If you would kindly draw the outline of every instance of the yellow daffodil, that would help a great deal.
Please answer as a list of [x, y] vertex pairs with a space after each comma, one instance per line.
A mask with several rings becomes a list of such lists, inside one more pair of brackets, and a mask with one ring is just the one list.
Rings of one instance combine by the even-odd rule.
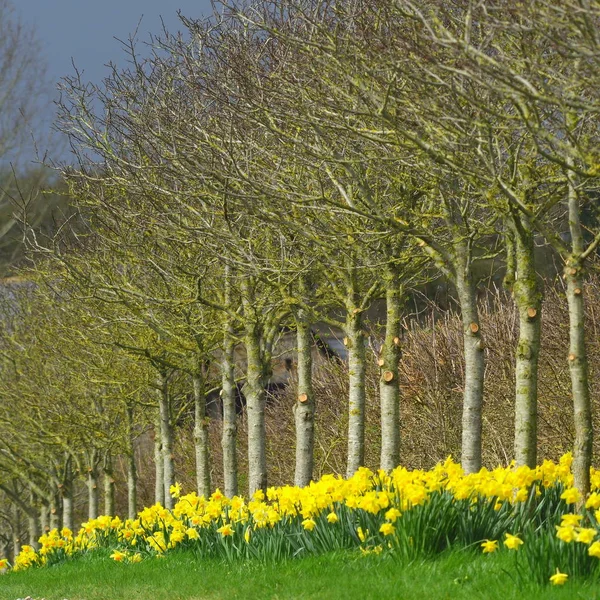
[[567, 504], [574, 504], [578, 503], [581, 499], [581, 494], [577, 488], [572, 487], [567, 489], [560, 495], [561, 499], [564, 499]]
[[358, 527], [357, 530], [357, 534], [360, 540], [360, 541], [364, 543], [368, 534], [368, 530], [367, 529], [366, 534], [361, 527]]
[[188, 539], [194, 540], [199, 538], [199, 536], [198, 532], [195, 528], [191, 527], [193, 528], [188, 528], [186, 531], [186, 535]]
[[600, 542], [596, 541], [589, 546], [588, 551], [588, 555], [593, 557], [600, 558]]
[[557, 567], [556, 573], [549, 578], [552, 584], [555, 585], [564, 585], [568, 578], [568, 574], [562, 573], [560, 572], [558, 568]]
[[312, 531], [314, 530], [316, 526], [316, 522], [312, 519], [304, 519], [306, 520], [302, 521], [302, 525], [305, 530]]
[[327, 521], [332, 524], [338, 522], [338, 517], [336, 513], [334, 512], [330, 512], [327, 516]]
[[221, 534], [222, 537], [226, 537], [234, 535], [234, 531], [230, 524], [226, 524], [221, 527], [217, 529], [217, 532]]
[[498, 541], [496, 540], [486, 540], [481, 544], [482, 550], [483, 548], [483, 553], [491, 553], [495, 552], [498, 548]]
[[173, 498], [179, 498], [181, 494], [181, 487], [179, 483], [175, 483], [175, 484], [170, 486], [169, 490], [170, 494]]
[[520, 546], [524, 543], [518, 536], [507, 533], [504, 542], [504, 546], [512, 550], [518, 550]]
[[394, 522], [400, 517], [402, 513], [395, 507], [391, 507], [385, 514], [385, 519], [393, 523]]
[[578, 526], [582, 518], [582, 515], [569, 513], [561, 516], [561, 525], [566, 526]]
[[127, 554], [128, 553], [116, 550], [109, 557], [118, 562], [121, 562], [125, 560], [127, 556]]
[[576, 541], [579, 542], [584, 543], [588, 545], [592, 542], [596, 535], [596, 530], [592, 528], [580, 528], [577, 532], [576, 537]]
[[387, 522], [382, 524], [379, 530], [379, 532], [383, 534], [385, 536], [392, 535], [395, 531], [395, 526], [392, 524]]
[[574, 526], [557, 526], [557, 537], [566, 543], [572, 543], [576, 538], [576, 534]]
[[600, 507], [600, 494], [596, 492], [593, 492], [588, 498], [586, 502], [585, 507], [588, 509], [599, 509]]

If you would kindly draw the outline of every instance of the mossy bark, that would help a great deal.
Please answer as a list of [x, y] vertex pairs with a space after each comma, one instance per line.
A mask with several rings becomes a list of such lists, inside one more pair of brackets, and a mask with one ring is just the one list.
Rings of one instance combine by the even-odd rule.
[[115, 516], [115, 481], [112, 460], [112, 456], [108, 453], [107, 453], [104, 460], [103, 469], [104, 495], [104, 515]]
[[461, 464], [466, 473], [473, 473], [480, 470], [482, 462], [482, 416], [485, 362], [483, 342], [480, 327], [475, 286], [469, 269], [463, 267], [458, 269], [455, 283], [460, 304], [463, 329], [463, 337], [465, 368], [463, 402]]
[[29, 537], [28, 544], [37, 550], [39, 546], [38, 540], [40, 536], [40, 522], [36, 508], [38, 503], [36, 494], [31, 489], [29, 502], [30, 508], [28, 512], [28, 533]]
[[401, 334], [401, 319], [403, 299], [404, 294], [400, 287], [397, 274], [394, 269], [388, 268], [385, 275], [386, 295], [386, 320], [385, 337], [380, 356], [380, 379], [381, 427], [381, 445], [380, 468], [386, 471], [390, 471], [400, 464], [400, 399], [399, 376], [399, 363], [401, 356], [400, 338]]
[[346, 476], [351, 477], [364, 464], [365, 452], [364, 442], [365, 436], [365, 414], [366, 392], [365, 385], [366, 363], [366, 346], [362, 328], [362, 320], [361, 313], [355, 303], [347, 306], [347, 315], [345, 329], [348, 354], [349, 383], [348, 414], [348, 440], [347, 469]]
[[60, 529], [62, 526], [62, 518], [61, 503], [60, 496], [57, 489], [53, 485], [53, 490], [49, 494], [49, 525], [50, 529]]
[[128, 440], [127, 463], [127, 484], [128, 506], [128, 519], [135, 519], [137, 515], [137, 470], [135, 452], [134, 411], [133, 406], [128, 403], [127, 410], [127, 426]]
[[88, 520], [96, 519], [98, 517], [99, 501], [98, 478], [98, 471], [96, 465], [90, 465], [88, 468], [87, 480], [88, 496]]
[[542, 292], [535, 268], [534, 255], [534, 234], [528, 219], [523, 215], [513, 221], [515, 257], [515, 276], [512, 288], [513, 296], [519, 315], [519, 333], [515, 361], [515, 422], [514, 453], [517, 466], [527, 466], [535, 468], [537, 460], [537, 432], [538, 366], [541, 343], [541, 326]]
[[569, 335], [570, 339], [568, 360], [571, 380], [575, 434], [572, 471], [574, 476], [574, 484], [585, 497], [590, 491], [590, 469], [592, 465], [593, 425], [591, 402], [589, 387], [589, 369], [585, 342], [584, 321], [584, 305], [583, 288], [584, 282], [580, 265], [573, 260], [566, 265], [565, 272], [567, 284], [567, 295], [569, 310]]
[[42, 533], [47, 533], [50, 529], [50, 509], [49, 505], [46, 501], [42, 501], [39, 511], [39, 520], [41, 528]]
[[297, 396], [294, 408], [295, 414], [296, 438], [295, 485], [301, 487], [307, 486], [312, 481], [314, 457], [314, 430], [315, 400], [312, 382], [312, 339], [309, 322], [303, 309], [299, 309], [295, 312], [297, 348]]
[[593, 441], [593, 431], [592, 408], [590, 394], [588, 360], [585, 341], [584, 280], [583, 261], [584, 241], [578, 191], [574, 173], [569, 173], [568, 205], [569, 225], [572, 244], [572, 254], [567, 258], [564, 273], [567, 285], [567, 296], [569, 311], [569, 336], [570, 340], [568, 361], [570, 370], [573, 404], [575, 434], [572, 471], [574, 476], [574, 483], [584, 498], [590, 491], [590, 469], [592, 465]]
[[209, 441], [208, 436], [208, 418], [206, 414], [206, 402], [204, 382], [204, 378], [202, 373], [196, 373], [193, 377], [194, 405], [194, 436], [196, 467], [196, 478], [198, 495], [208, 497], [210, 493], [211, 482], [210, 481]]
[[155, 420], [154, 431], [154, 455], [155, 477], [155, 503], [159, 503], [164, 506], [165, 502], [164, 469], [162, 446], [160, 411], [157, 411]]
[[160, 421], [161, 449], [163, 465], [164, 505], [167, 508], [173, 508], [173, 498], [171, 497], [170, 488], [175, 483], [174, 454], [174, 438], [173, 427], [171, 421], [171, 401], [168, 384], [168, 377], [166, 371], [161, 371], [158, 378], [158, 397]]
[[13, 561], [16, 556], [20, 553], [21, 547], [21, 540], [19, 536], [20, 527], [21, 519], [21, 511], [16, 503], [12, 503], [10, 510], [10, 518], [12, 534], [12, 555]]
[[258, 327], [253, 322], [246, 325], [245, 343], [247, 355], [247, 368], [246, 381], [243, 387], [243, 392], [246, 399], [248, 435], [248, 466], [249, 470], [248, 481], [250, 497], [256, 490], [267, 490], [266, 436], [265, 413], [266, 394], [265, 389], [268, 379], [265, 375], [265, 365], [263, 364]]
[[69, 454], [65, 459], [63, 479], [60, 488], [63, 512], [62, 510], [62, 525], [72, 530], [74, 525], [73, 484], [72, 458]]
[[223, 410], [222, 433], [222, 440], [224, 483], [224, 491], [226, 496], [230, 498], [238, 494], [237, 445], [236, 386], [234, 372], [235, 367], [234, 358], [234, 334], [232, 322], [228, 319], [225, 325], [223, 352], [221, 366], [222, 389], [221, 396]]

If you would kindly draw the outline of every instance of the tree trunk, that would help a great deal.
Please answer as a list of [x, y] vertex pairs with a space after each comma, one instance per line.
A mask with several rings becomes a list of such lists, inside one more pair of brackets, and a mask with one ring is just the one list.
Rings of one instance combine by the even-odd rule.
[[299, 309], [295, 316], [297, 332], [297, 352], [298, 360], [297, 377], [298, 381], [297, 390], [297, 400], [294, 406], [296, 430], [296, 452], [295, 475], [295, 485], [299, 487], [306, 487], [312, 479], [313, 473], [314, 449], [314, 427], [315, 401], [312, 383], [312, 341], [310, 328], [304, 309]]
[[171, 415], [170, 398], [168, 386], [168, 378], [166, 372], [161, 372], [158, 380], [159, 386], [159, 393], [158, 397], [159, 403], [161, 443], [162, 451], [163, 465], [164, 503], [165, 507], [171, 509], [173, 506], [173, 499], [170, 492], [170, 488], [175, 482], [174, 464], [173, 455], [173, 428], [171, 422]]
[[42, 502], [39, 511], [39, 519], [41, 528], [41, 532], [44, 534], [50, 530], [50, 510], [49, 506], [46, 502]]
[[61, 507], [60, 496], [57, 491], [52, 491], [49, 496], [50, 514], [50, 518], [49, 522], [51, 531], [53, 529], [61, 529]]
[[112, 461], [112, 457], [108, 453], [105, 457], [103, 469], [104, 491], [104, 514], [110, 516], [115, 516], [115, 484]]
[[13, 502], [11, 505], [11, 523], [13, 546], [13, 557], [16, 557], [20, 553], [21, 547], [20, 531], [21, 517], [21, 512], [17, 504]]
[[366, 362], [366, 352], [365, 339], [361, 325], [361, 314], [355, 309], [348, 309], [345, 329], [348, 352], [349, 384], [349, 403], [347, 477], [351, 477], [364, 463], [365, 407], [366, 397], [365, 384]]
[[132, 520], [136, 518], [137, 514], [137, 471], [135, 459], [135, 455], [131, 453], [128, 457], [127, 488], [128, 494], [128, 518]]
[[592, 463], [593, 441], [593, 430], [592, 411], [589, 387], [588, 362], [585, 341], [584, 321], [585, 317], [583, 288], [584, 280], [581, 258], [584, 248], [584, 238], [580, 218], [580, 209], [577, 188], [573, 173], [569, 173], [568, 209], [570, 230], [572, 243], [572, 254], [566, 261], [564, 274], [567, 282], [567, 296], [569, 311], [569, 334], [570, 342], [568, 359], [571, 379], [573, 402], [575, 435], [572, 471], [574, 476], [574, 484], [585, 498], [590, 492], [590, 470]]
[[515, 379], [516, 379], [514, 455], [517, 466], [525, 465], [534, 468], [537, 462], [537, 397], [538, 363], [541, 344], [541, 322], [542, 294], [535, 269], [534, 256], [534, 239], [532, 230], [527, 218], [521, 215], [518, 222], [514, 223], [514, 235], [516, 255], [516, 275], [513, 286], [513, 295], [519, 314], [519, 337], [516, 352]]
[[29, 546], [30, 545], [37, 550], [39, 546], [38, 542], [40, 535], [40, 528], [39, 511], [35, 509], [38, 504], [38, 500], [37, 496], [33, 490], [30, 490], [30, 496], [28, 517]]
[[397, 274], [392, 268], [386, 274], [386, 321], [385, 338], [380, 357], [380, 384], [381, 422], [381, 445], [380, 468], [389, 472], [399, 465], [400, 461], [400, 399], [399, 376], [399, 363], [401, 356], [400, 338], [401, 334], [401, 311], [403, 299], [403, 293], [400, 287]]
[[248, 322], [246, 326], [245, 344], [247, 353], [247, 370], [246, 381], [243, 387], [243, 392], [246, 399], [248, 435], [249, 496], [258, 490], [267, 491], [266, 443], [265, 410], [266, 393], [265, 388], [265, 368], [263, 363], [260, 345], [260, 335], [256, 324]]
[[162, 448], [162, 443], [161, 424], [160, 413], [158, 412], [155, 422], [154, 435], [154, 454], [155, 476], [155, 502], [165, 506], [164, 467]]
[[87, 480], [88, 494], [88, 519], [91, 520], [98, 518], [99, 499], [98, 488], [98, 472], [96, 466], [93, 465], [88, 467], [88, 476]]
[[73, 485], [72, 462], [72, 457], [68, 456], [65, 461], [64, 476], [61, 489], [63, 513], [62, 526], [71, 530], [72, 532], [74, 523], [73, 516], [74, 511], [73, 500]]
[[34, 514], [30, 514], [28, 517], [28, 528], [29, 538], [28, 542], [34, 549], [38, 549], [39, 545], [38, 541], [40, 537], [40, 531], [38, 517]]
[[583, 277], [581, 273], [581, 266], [574, 260], [566, 262], [565, 273], [567, 284], [567, 295], [569, 310], [569, 332], [570, 342], [568, 359], [571, 379], [574, 415], [575, 436], [574, 445], [574, 457], [572, 469], [574, 477], [574, 484], [584, 497], [590, 492], [590, 469], [592, 461], [593, 426], [591, 404], [589, 388], [588, 363], [585, 342], [584, 319]]
[[204, 379], [202, 374], [198, 373], [193, 376], [194, 402], [195, 410], [194, 439], [195, 449], [197, 489], [198, 495], [208, 498], [211, 486], [210, 479], [209, 450], [208, 425], [208, 418], [206, 414], [206, 401], [204, 385]]
[[465, 373], [463, 403], [461, 464], [466, 473], [473, 473], [481, 470], [482, 458], [482, 415], [485, 360], [479, 320], [475, 286], [470, 273], [465, 266], [457, 268], [456, 285], [461, 311], [463, 330]]
[[134, 520], [137, 515], [137, 470], [135, 456], [135, 441], [133, 407], [131, 404], [127, 404], [127, 411], [128, 435], [127, 476], [128, 508], [128, 518]]
[[224, 486], [225, 495], [230, 498], [238, 494], [237, 458], [237, 435], [236, 388], [234, 372], [234, 350], [233, 327], [232, 322], [228, 321], [225, 328], [223, 354], [221, 366], [222, 374], [222, 404], [223, 408], [222, 439]]

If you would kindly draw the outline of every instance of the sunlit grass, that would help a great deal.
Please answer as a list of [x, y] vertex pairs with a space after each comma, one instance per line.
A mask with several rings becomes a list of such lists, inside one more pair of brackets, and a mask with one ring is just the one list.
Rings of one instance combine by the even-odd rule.
[[487, 598], [491, 600], [530, 599], [600, 599], [600, 591], [594, 582], [568, 581], [563, 587], [541, 586], [533, 582], [521, 581], [515, 572], [512, 554], [482, 555], [475, 551], [457, 551], [444, 553], [437, 558], [408, 562], [373, 556], [364, 557], [356, 550], [267, 564], [253, 560], [232, 564], [214, 560], [200, 560], [190, 552], [178, 552], [137, 564], [123, 564], [111, 560], [106, 552], [95, 552], [53, 567], [7, 574], [0, 581], [0, 600], [12, 600], [28, 596], [50, 600], [108, 600], [299, 599], [343, 600], [376, 598], [429, 599], [433, 600], [450, 598], [454, 600]]

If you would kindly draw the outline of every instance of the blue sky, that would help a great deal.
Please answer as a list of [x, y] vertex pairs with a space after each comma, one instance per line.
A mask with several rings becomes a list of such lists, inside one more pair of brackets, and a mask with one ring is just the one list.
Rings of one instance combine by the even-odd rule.
[[[43, 58], [48, 64], [48, 75], [54, 87], [60, 78], [73, 73], [72, 60], [84, 74], [84, 80], [98, 82], [109, 73], [105, 65], [111, 61], [123, 65], [125, 57], [119, 43], [115, 38], [126, 40], [130, 34], [138, 28], [138, 38], [145, 41], [150, 33], [159, 33], [161, 29], [161, 16], [170, 31], [176, 31], [181, 27], [176, 13], [179, 8], [185, 16], [197, 18], [210, 14], [210, 0], [105, 0], [101, 1], [91, 0], [11, 0], [27, 24], [34, 26], [43, 51]], [[54, 106], [49, 102], [46, 107], [49, 122], [54, 114]]]

